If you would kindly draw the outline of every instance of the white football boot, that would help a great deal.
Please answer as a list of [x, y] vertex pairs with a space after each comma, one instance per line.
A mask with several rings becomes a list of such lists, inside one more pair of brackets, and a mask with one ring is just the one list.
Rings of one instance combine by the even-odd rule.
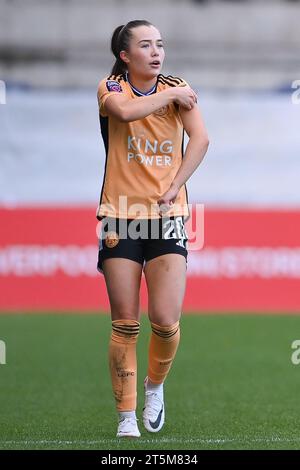
[[158, 386], [152, 385], [148, 387], [148, 377], [146, 377], [144, 382], [145, 396], [145, 404], [143, 410], [143, 423], [147, 431], [154, 433], [159, 432], [162, 428], [164, 424], [165, 420], [165, 411], [163, 393], [163, 384]]
[[138, 430], [137, 419], [135, 418], [129, 417], [125, 417], [119, 421], [118, 429], [116, 437], [136, 437], [136, 438], [141, 436], [139, 429]]

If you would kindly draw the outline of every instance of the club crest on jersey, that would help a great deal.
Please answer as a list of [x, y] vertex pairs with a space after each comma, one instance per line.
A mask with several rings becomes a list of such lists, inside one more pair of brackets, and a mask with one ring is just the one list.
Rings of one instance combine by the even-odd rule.
[[117, 92], [121, 92], [123, 91], [121, 86], [119, 82], [113, 80], [109, 80], [107, 81], [106, 82], [106, 86], [108, 90], [108, 91], [113, 92], [111, 91]]
[[163, 106], [153, 113], [154, 114], [160, 116], [165, 116], [168, 112], [168, 106]]
[[115, 232], [110, 232], [106, 235], [105, 240], [105, 245], [109, 248], [114, 248], [119, 242], [119, 235]]

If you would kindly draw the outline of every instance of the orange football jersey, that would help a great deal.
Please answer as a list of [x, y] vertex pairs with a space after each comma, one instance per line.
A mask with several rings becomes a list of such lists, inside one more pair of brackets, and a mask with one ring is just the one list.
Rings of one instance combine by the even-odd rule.
[[[183, 154], [184, 129], [177, 104], [172, 103], [141, 119], [131, 122], [122, 122], [106, 113], [105, 106], [106, 99], [113, 94], [123, 93], [130, 99], [139, 99], [139, 97], [161, 92], [169, 87], [183, 86], [187, 83], [179, 77], [159, 75], [155, 86], [147, 93], [142, 93], [130, 84], [127, 73], [117, 76], [111, 75], [100, 82], [98, 94], [100, 125], [106, 153], [105, 168], [99, 206], [97, 212], [97, 217], [100, 221], [105, 216], [120, 218], [133, 219], [138, 217], [146, 219], [159, 218], [157, 201], [169, 188], [182, 162]], [[180, 189], [173, 207], [168, 211], [167, 216], [189, 216], [187, 190], [184, 184]]]

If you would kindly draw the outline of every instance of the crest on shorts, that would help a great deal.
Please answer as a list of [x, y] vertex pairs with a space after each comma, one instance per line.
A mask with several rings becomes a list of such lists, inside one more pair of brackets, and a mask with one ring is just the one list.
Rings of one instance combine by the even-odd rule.
[[106, 86], [109, 92], [121, 92], [123, 91], [121, 86], [120, 83], [114, 80], [107, 80], [106, 82]]
[[119, 235], [115, 232], [108, 232], [105, 238], [105, 245], [109, 248], [114, 248], [119, 242]]

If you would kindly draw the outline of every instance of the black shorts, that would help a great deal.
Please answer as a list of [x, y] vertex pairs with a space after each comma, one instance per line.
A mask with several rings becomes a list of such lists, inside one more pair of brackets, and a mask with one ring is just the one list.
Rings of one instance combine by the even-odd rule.
[[105, 259], [114, 257], [130, 259], [139, 263], [144, 267], [144, 263], [154, 258], [165, 254], [176, 253], [184, 256], [187, 263], [187, 249], [188, 237], [185, 229], [183, 216], [175, 216], [171, 217], [163, 217], [159, 219], [119, 219], [106, 217], [102, 220], [101, 229], [101, 233], [99, 239], [99, 251], [97, 268], [99, 272], [103, 273], [103, 268], [102, 264]]

